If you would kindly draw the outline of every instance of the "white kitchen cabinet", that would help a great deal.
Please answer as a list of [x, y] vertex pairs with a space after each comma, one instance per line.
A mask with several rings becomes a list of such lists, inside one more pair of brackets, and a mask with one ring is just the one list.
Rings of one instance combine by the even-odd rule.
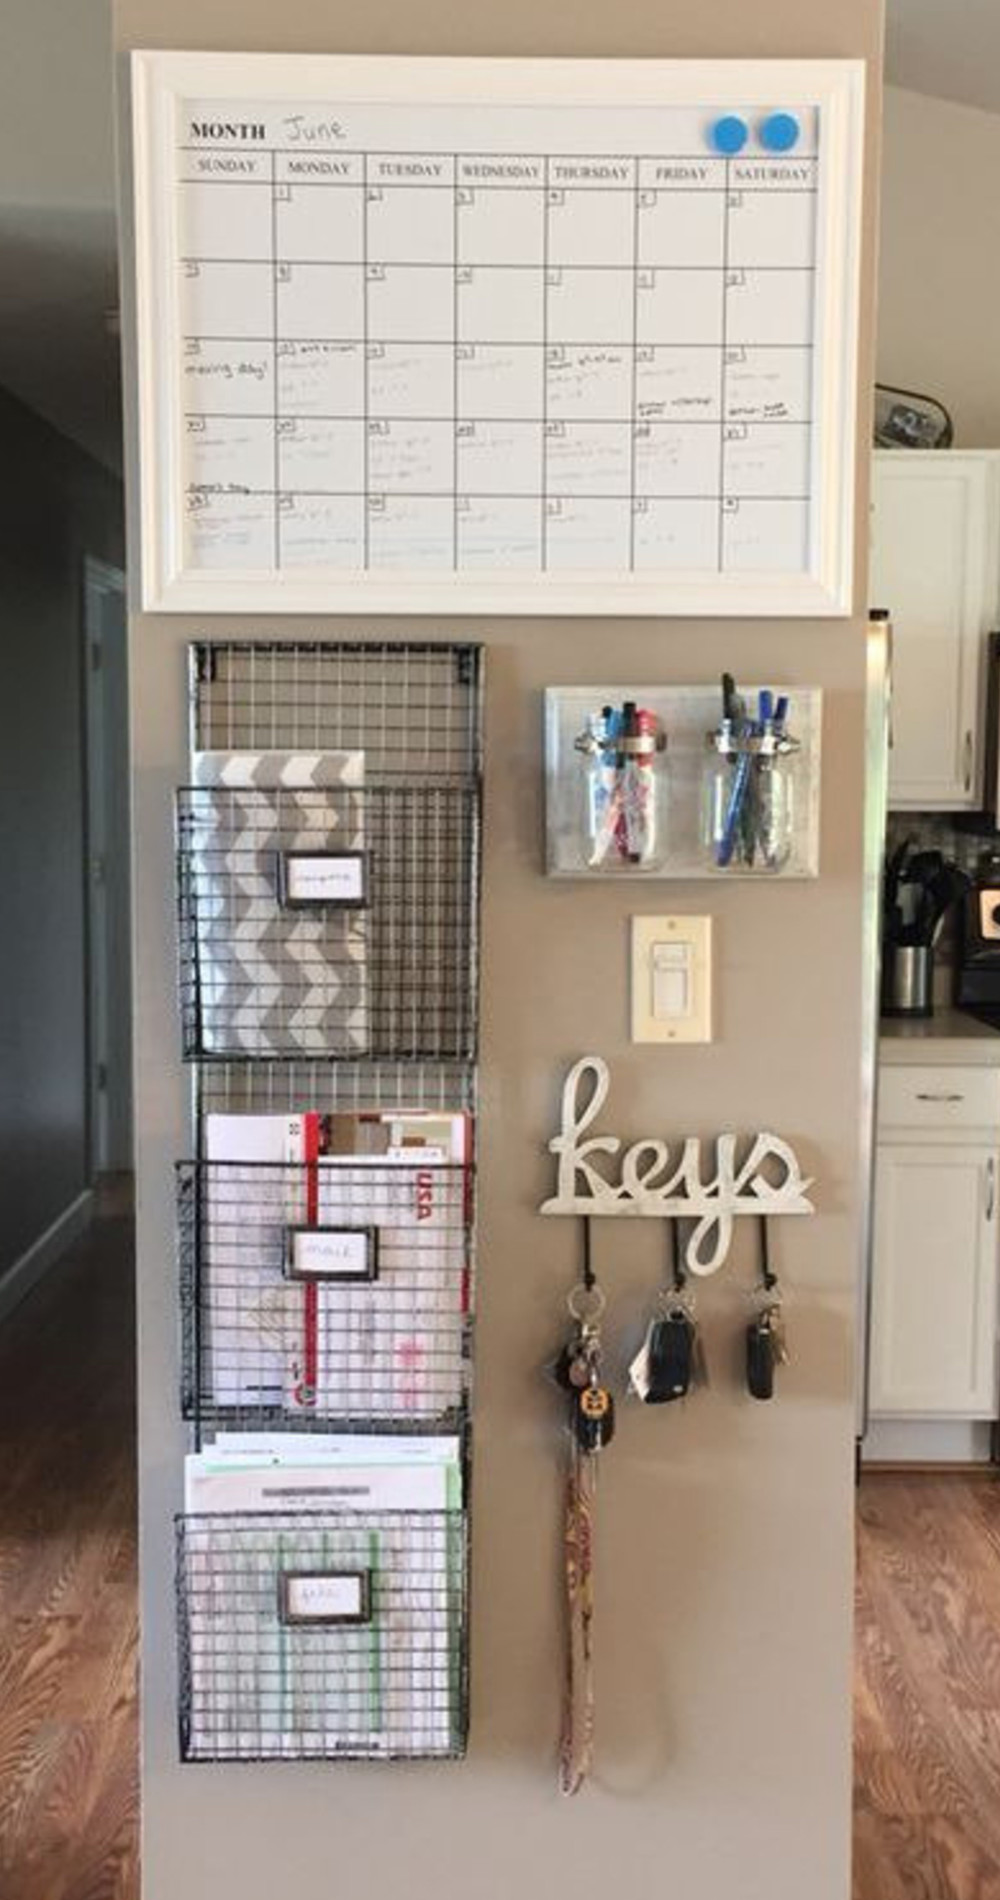
[[879, 451], [874, 456], [870, 604], [890, 611], [893, 629], [891, 743], [889, 778], [889, 808], [976, 809], [982, 802], [983, 734], [986, 634], [997, 625], [1000, 582], [1000, 452], [914, 451]]
[[997, 1411], [998, 1155], [994, 1145], [943, 1137], [879, 1138], [876, 1161], [869, 1380], [871, 1417], [989, 1419]]

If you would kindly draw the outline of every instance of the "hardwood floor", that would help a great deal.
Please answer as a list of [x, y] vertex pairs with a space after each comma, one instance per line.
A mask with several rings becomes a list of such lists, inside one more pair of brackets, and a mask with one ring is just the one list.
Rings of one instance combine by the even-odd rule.
[[1000, 1900], [1000, 1480], [991, 1475], [892, 1475], [865, 1476], [859, 1498], [855, 1725], [855, 1900]]
[[[0, 1331], [0, 1895], [3, 1900], [139, 1900], [136, 1675], [137, 1635], [131, 1225], [124, 1216], [102, 1220]], [[1000, 1900], [1000, 1478], [983, 1475], [866, 1475], [859, 1494], [854, 1900]]]
[[101, 1220], [0, 1330], [0, 1894], [3, 1900], [139, 1900], [136, 1663], [137, 1638], [132, 1224], [122, 1216]]

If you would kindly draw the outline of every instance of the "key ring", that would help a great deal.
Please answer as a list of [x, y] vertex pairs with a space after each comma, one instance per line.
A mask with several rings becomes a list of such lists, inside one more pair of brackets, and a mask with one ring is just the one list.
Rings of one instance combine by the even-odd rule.
[[598, 1324], [604, 1313], [606, 1306], [606, 1300], [602, 1288], [596, 1283], [589, 1286], [583, 1282], [579, 1282], [571, 1290], [567, 1300], [567, 1306], [572, 1318], [583, 1328], [592, 1328]]
[[681, 1313], [693, 1320], [695, 1309], [695, 1299], [684, 1264], [683, 1239], [679, 1217], [675, 1217], [670, 1221], [671, 1253], [671, 1284], [660, 1288], [657, 1297], [657, 1307], [667, 1318], [673, 1313]]
[[672, 1315], [681, 1314], [693, 1320], [696, 1309], [696, 1296], [687, 1285], [678, 1290], [672, 1287], [661, 1286], [657, 1291], [655, 1298], [655, 1310], [661, 1317], [668, 1318]]

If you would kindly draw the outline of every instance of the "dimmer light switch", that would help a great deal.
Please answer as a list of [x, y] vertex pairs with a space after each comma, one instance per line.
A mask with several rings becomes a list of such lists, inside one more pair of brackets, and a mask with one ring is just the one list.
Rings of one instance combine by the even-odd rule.
[[653, 943], [651, 955], [652, 1016], [658, 1022], [688, 1016], [691, 1006], [691, 975], [692, 955], [691, 944], [683, 941]]
[[701, 1042], [711, 1040], [711, 917], [676, 917], [633, 917], [632, 922], [632, 1040], [638, 1042]]

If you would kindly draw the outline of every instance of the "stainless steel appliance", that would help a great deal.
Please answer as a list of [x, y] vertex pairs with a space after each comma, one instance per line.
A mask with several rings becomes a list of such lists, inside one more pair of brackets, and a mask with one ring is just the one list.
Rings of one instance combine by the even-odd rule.
[[885, 1016], [930, 1016], [933, 1012], [934, 952], [947, 912], [967, 887], [967, 878], [957, 865], [936, 849], [912, 850], [914, 840], [908, 836], [888, 857], [885, 869], [883, 928], [882, 1009]]
[[978, 830], [985, 826], [995, 829], [1000, 828], [1000, 632], [992, 632], [988, 637], [988, 645], [984, 747], [983, 812], [971, 815], [966, 822]]
[[868, 1418], [868, 1350], [870, 1326], [870, 1265], [872, 1234], [881, 937], [884, 894], [883, 861], [886, 817], [890, 694], [891, 628], [887, 614], [881, 610], [871, 613], [866, 648], [865, 797], [861, 973], [862, 1015], [859, 1135], [860, 1218], [858, 1224], [859, 1263], [857, 1324], [855, 1338], [855, 1432], [859, 1458]]
[[1000, 1027], [1000, 846], [984, 856], [974, 882], [964, 898], [962, 909], [962, 941], [956, 1000], [960, 1006], [995, 1027]]

